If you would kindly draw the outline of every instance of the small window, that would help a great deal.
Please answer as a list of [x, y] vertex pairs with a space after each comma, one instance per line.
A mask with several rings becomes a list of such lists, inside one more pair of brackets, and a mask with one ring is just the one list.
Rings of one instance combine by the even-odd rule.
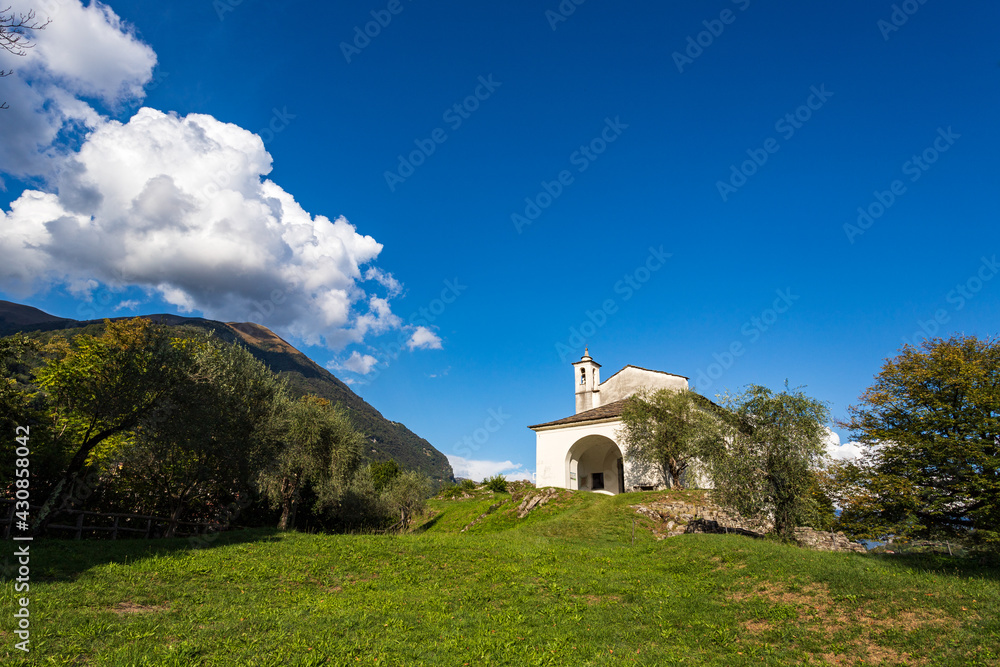
[[592, 488], [596, 490], [600, 489], [604, 489], [604, 478], [603, 473], [592, 473]]
[[586, 384], [586, 369], [584, 368], [580, 368], [581, 372], [580, 382], [581, 386]]

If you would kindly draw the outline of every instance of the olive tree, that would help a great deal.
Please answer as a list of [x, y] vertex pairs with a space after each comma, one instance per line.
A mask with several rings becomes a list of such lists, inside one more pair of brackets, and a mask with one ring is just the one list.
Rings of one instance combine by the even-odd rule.
[[785, 391], [776, 393], [761, 385], [751, 385], [738, 395], [727, 395], [722, 399], [726, 408], [727, 437], [708, 457], [711, 477], [715, 486], [713, 498], [720, 504], [759, 524], [773, 523], [775, 533], [790, 538], [797, 523], [803, 520], [811, 506], [815, 470], [823, 463], [826, 447], [826, 425], [829, 420], [829, 411], [825, 403], [809, 397], [799, 390], [789, 390], [786, 383]]
[[383, 500], [388, 509], [398, 515], [400, 520], [394, 527], [398, 528], [400, 531], [405, 530], [413, 516], [422, 512], [427, 499], [431, 492], [431, 484], [429, 478], [425, 475], [416, 471], [405, 471], [394, 478], [382, 493]]
[[281, 511], [278, 528], [283, 531], [293, 527], [304, 489], [310, 485], [317, 494], [319, 506], [335, 506], [338, 498], [350, 482], [361, 461], [363, 450], [363, 438], [354, 428], [344, 410], [319, 397], [307, 395], [296, 401], [287, 401], [280, 416], [277, 438], [281, 446], [274, 459], [260, 473], [258, 479], [260, 489], [275, 507], [280, 507]]
[[174, 341], [188, 358], [188, 373], [133, 432], [132, 441], [119, 458], [120, 468], [113, 481], [119, 492], [130, 500], [137, 510], [154, 513], [167, 512], [171, 519], [171, 532], [184, 512], [197, 508], [206, 516], [214, 518], [212, 508], [223, 506], [227, 500], [251, 491], [253, 477], [275, 453], [274, 422], [286, 391], [283, 383], [243, 345], [225, 343], [203, 335]]
[[662, 389], [653, 392], [643, 390], [627, 399], [621, 418], [622, 422], [619, 435], [624, 447], [623, 454], [630, 459], [632, 468], [642, 475], [651, 470], [661, 477], [664, 484], [676, 489], [683, 488], [686, 475], [692, 468], [700, 454], [716, 446], [721, 436], [721, 422], [712, 403], [694, 392]]

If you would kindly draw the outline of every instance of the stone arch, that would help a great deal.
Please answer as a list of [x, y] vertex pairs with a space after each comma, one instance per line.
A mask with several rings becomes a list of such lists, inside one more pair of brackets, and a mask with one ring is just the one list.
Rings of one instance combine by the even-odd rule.
[[615, 441], [605, 436], [592, 434], [580, 438], [569, 449], [566, 456], [566, 488], [590, 491], [612, 495], [624, 492], [624, 465], [622, 452]]

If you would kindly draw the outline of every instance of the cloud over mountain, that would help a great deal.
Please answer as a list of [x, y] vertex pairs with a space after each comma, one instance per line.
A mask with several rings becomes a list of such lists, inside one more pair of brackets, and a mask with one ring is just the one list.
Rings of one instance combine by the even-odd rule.
[[[0, 142], [0, 171], [44, 185], [24, 191], [0, 217], [0, 288], [22, 296], [60, 286], [84, 295], [101, 284], [114, 288], [137, 287], [177, 307], [182, 312], [197, 312], [213, 319], [255, 321], [306, 341], [339, 349], [393, 329], [414, 330], [418, 341], [413, 347], [434, 347], [434, 342], [393, 315], [389, 300], [403, 292], [400, 283], [388, 272], [373, 265], [383, 245], [359, 231], [342, 216], [331, 218], [305, 211], [290, 193], [267, 178], [272, 161], [259, 135], [204, 114], [177, 115], [143, 107], [125, 122], [110, 118], [94, 106], [112, 110], [141, 99], [157, 58], [107, 6], [95, 2], [86, 7], [75, 0], [60, 2], [27, 58], [0, 60], [0, 67], [15, 67], [17, 75], [4, 81], [11, 141]], [[351, 366], [366, 372], [368, 357], [352, 357]]]

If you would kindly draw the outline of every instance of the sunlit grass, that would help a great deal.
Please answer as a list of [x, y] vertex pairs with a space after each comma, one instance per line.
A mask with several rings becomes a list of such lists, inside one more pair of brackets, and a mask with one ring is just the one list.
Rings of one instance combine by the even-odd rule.
[[[32, 653], [26, 659], [15, 650], [8, 620], [0, 652], [5, 664], [164, 665], [599, 665], [624, 663], [637, 665], [853, 664], [997, 665], [1000, 657], [1000, 585], [994, 573], [963, 564], [960, 571], [934, 571], [881, 557], [813, 552], [768, 541], [731, 536], [688, 535], [657, 542], [640, 526], [632, 547], [632, 504], [640, 497], [566, 494], [521, 520], [503, 513], [511, 502], [465, 534], [460, 529], [505, 496], [480, 493], [473, 500], [433, 501], [426, 529], [405, 536], [276, 534], [266, 529], [223, 534], [209, 549], [190, 550], [185, 541], [131, 542], [37, 542], [32, 548]], [[10, 581], [3, 583], [3, 609], [12, 609], [15, 595]]]

